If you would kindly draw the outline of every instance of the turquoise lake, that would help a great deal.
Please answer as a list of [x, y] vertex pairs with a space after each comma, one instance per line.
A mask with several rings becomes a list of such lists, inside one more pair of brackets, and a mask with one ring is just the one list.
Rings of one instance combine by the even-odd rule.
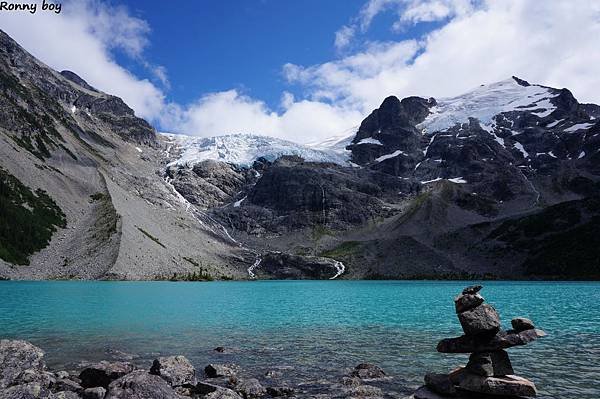
[[[183, 354], [200, 370], [210, 362], [239, 364], [246, 375], [261, 378], [267, 370], [281, 370], [285, 382], [295, 385], [304, 380], [307, 392], [317, 393], [330, 382], [336, 382], [359, 362], [371, 362], [380, 366], [392, 377], [381, 385], [391, 396], [402, 397], [421, 384], [424, 374], [429, 371], [444, 372], [467, 362], [467, 355], [438, 354], [435, 349], [439, 339], [461, 335], [462, 331], [454, 311], [453, 297], [472, 282], [388, 281], [279, 281], [180, 283], [162, 282], [20, 282], [2, 281], [0, 285], [0, 338], [26, 339], [44, 349], [50, 369], [76, 367], [80, 362], [107, 359], [125, 352], [133, 355], [133, 362], [145, 367], [159, 354]], [[574, 282], [484, 282], [483, 297], [499, 311], [505, 328], [510, 328], [510, 319], [519, 315], [530, 318], [549, 335], [529, 345], [508, 350], [516, 373], [533, 380], [544, 398], [600, 398], [600, 283]], [[231, 353], [220, 354], [212, 350], [219, 345], [232, 348]]]

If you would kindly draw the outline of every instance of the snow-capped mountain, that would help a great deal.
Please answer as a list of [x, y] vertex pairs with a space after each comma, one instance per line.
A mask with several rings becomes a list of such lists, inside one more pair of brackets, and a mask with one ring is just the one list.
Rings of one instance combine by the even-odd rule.
[[[249, 168], [259, 157], [271, 162], [284, 155], [293, 155], [301, 157], [306, 161], [315, 162], [329, 162], [344, 165], [348, 165], [349, 153], [344, 148], [340, 148], [339, 140], [333, 143], [328, 142], [318, 145], [304, 145], [285, 140], [267, 136], [247, 134], [237, 134], [209, 137], [197, 137], [175, 134], [164, 133], [160, 134], [168, 141], [169, 156], [175, 158], [168, 166], [179, 165], [192, 166], [204, 160], [214, 160]], [[345, 147], [347, 141], [340, 146]]]

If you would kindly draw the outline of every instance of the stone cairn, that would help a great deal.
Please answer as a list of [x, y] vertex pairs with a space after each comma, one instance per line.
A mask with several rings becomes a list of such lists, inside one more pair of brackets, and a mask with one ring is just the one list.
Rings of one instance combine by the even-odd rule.
[[531, 320], [519, 317], [511, 321], [513, 329], [506, 331], [501, 330], [500, 318], [493, 306], [483, 303], [484, 299], [479, 293], [483, 286], [471, 286], [464, 289], [461, 294], [454, 299], [457, 316], [465, 334], [456, 338], [447, 338], [440, 341], [437, 346], [437, 351], [443, 353], [470, 353], [469, 361], [465, 367], [459, 367], [448, 374], [426, 374], [425, 385], [417, 390], [414, 395], [414, 399], [434, 399], [450, 397], [457, 398], [506, 398], [535, 397], [537, 393], [534, 383], [524, 378], [514, 375], [514, 371], [506, 349], [515, 346], [524, 345], [546, 335], [542, 330], [536, 329]]

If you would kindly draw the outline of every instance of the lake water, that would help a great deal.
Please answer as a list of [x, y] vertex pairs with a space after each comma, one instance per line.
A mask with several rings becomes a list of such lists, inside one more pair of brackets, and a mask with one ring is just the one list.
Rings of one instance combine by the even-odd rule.
[[[159, 354], [182, 354], [190, 358], [199, 371], [210, 362], [234, 362], [242, 367], [243, 375], [256, 377], [268, 383], [263, 376], [267, 370], [281, 370], [281, 380], [289, 384], [305, 383], [301, 389], [310, 394], [326, 391], [357, 363], [370, 362], [380, 365], [392, 378], [378, 384], [392, 397], [403, 397], [420, 384], [427, 371], [445, 372], [466, 362], [467, 355], [439, 354], [434, 350], [439, 339], [461, 335], [462, 331], [454, 312], [453, 297], [471, 282], [379, 281], [274, 281], [189, 283], [153, 282], [7, 282], [0, 282], [0, 338], [16, 338], [28, 340], [45, 350], [49, 368], [72, 367], [80, 362], [116, 358], [123, 352], [135, 355], [134, 362], [145, 367]], [[510, 318], [517, 316], [529, 317], [550, 335], [529, 345], [508, 350], [517, 374], [532, 379], [544, 398], [600, 398], [600, 283], [558, 282], [485, 282], [482, 295], [499, 310], [505, 328], [510, 328]], [[219, 345], [232, 348], [231, 353], [221, 354], [211, 350]]]

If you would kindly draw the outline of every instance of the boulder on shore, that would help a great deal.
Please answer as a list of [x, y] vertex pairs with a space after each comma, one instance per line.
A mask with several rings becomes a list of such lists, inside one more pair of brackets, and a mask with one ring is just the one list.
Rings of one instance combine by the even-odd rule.
[[154, 360], [150, 370], [150, 374], [157, 375], [162, 378], [173, 387], [188, 385], [195, 385], [197, 382], [195, 375], [195, 369], [189, 360], [184, 356], [169, 356], [167, 357], [160, 357]]
[[112, 382], [109, 386], [105, 399], [182, 399], [172, 388], [167, 382], [158, 376], [150, 374], [142, 370], [137, 370], [130, 373]]
[[0, 389], [10, 386], [15, 384], [17, 378], [26, 370], [30, 370], [34, 373], [38, 373], [44, 370], [45, 366], [44, 359], [44, 352], [39, 348], [26, 341], [18, 340], [3, 340], [0, 340]]
[[130, 373], [134, 370], [134, 366], [130, 363], [126, 362], [111, 362], [103, 361], [101, 362], [87, 367], [80, 373], [79, 377], [81, 381], [81, 386], [84, 388], [102, 387], [107, 388], [111, 382], [120, 378]]

